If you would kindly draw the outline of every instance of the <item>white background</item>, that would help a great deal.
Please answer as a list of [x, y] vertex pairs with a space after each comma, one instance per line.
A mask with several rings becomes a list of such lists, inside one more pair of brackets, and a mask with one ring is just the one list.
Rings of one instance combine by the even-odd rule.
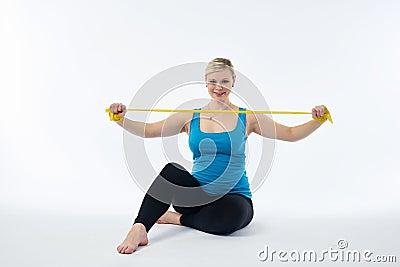
[[[132, 180], [124, 160], [122, 136], [122, 129], [108, 120], [104, 110], [111, 102], [129, 103], [137, 90], [155, 74], [177, 64], [210, 60], [217, 56], [231, 59], [235, 67], [255, 83], [273, 110], [310, 111], [314, 105], [325, 104], [332, 113], [334, 124], [326, 123], [311, 136], [296, 143], [278, 142], [273, 167], [263, 187], [254, 194], [255, 215], [254, 224], [263, 225], [261, 219], [270, 216], [297, 218], [354, 218], [382, 218], [387, 223], [399, 218], [400, 204], [399, 155], [398, 91], [400, 87], [400, 1], [131, 1], [13, 1], [1, 0], [0, 5], [0, 101], [2, 112], [0, 119], [0, 212], [2, 234], [13, 233], [2, 239], [1, 248], [19, 247], [20, 242], [25, 243], [17, 228], [6, 230], [7, 219], [13, 225], [36, 220], [40, 224], [40, 216], [63, 218], [64, 224], [78, 216], [90, 218], [116, 218], [109, 227], [125, 227], [113, 237], [121, 240], [138, 210], [143, 194]], [[274, 116], [279, 123], [294, 125], [308, 121], [310, 116]], [[2, 252], [0, 259], [10, 266], [19, 261]], [[384, 239], [374, 245], [378, 248], [393, 241]], [[259, 142], [258, 136], [251, 136], [247, 142]], [[79, 232], [74, 234], [79, 245]], [[204, 91], [193, 97], [204, 96]], [[387, 228], [384, 223], [379, 229]]]

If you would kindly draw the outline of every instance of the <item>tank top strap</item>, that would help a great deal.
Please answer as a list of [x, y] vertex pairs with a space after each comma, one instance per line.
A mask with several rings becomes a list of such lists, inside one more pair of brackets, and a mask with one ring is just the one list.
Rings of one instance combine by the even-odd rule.
[[[241, 121], [243, 126], [244, 126], [245, 129], [246, 127], [246, 113], [239, 113], [239, 117]], [[243, 111], [247, 109], [245, 108], [243, 108], [239, 107], [239, 111]]]
[[[193, 118], [198, 118], [200, 114], [199, 112], [194, 112], [193, 114]], [[194, 110], [199, 110], [202, 108], [194, 108]]]
[[[194, 131], [198, 131], [199, 129], [199, 125], [200, 113], [198, 112], [194, 112], [193, 115], [192, 119], [190, 123], [190, 132]], [[200, 108], [194, 108], [194, 110], [200, 110]]]

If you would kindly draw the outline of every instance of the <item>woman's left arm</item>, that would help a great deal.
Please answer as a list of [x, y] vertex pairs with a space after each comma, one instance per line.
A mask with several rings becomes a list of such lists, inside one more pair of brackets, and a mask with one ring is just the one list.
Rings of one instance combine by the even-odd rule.
[[[306, 123], [297, 126], [289, 127], [275, 122], [267, 116], [263, 115], [250, 115], [249, 118], [249, 133], [254, 132], [264, 137], [293, 142], [303, 139], [308, 136], [321, 126], [323, 123], [319, 122], [314, 119]], [[320, 118], [324, 116], [326, 109], [324, 105], [314, 107], [312, 110], [312, 118]]]

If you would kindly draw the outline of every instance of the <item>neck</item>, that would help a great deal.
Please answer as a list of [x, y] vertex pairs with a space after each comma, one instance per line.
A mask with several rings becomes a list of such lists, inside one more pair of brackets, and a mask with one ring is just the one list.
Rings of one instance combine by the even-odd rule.
[[218, 100], [211, 100], [208, 104], [209, 109], [214, 110], [227, 110], [233, 108], [233, 106], [229, 99], [225, 99], [227, 100], [223, 102]]

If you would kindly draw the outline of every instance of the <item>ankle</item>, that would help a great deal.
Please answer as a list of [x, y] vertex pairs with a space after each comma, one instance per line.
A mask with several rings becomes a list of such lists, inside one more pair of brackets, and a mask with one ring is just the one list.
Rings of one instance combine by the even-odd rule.
[[183, 214], [179, 214], [177, 217], [176, 225], [177, 223], [177, 225], [181, 225], [180, 219], [182, 215]]
[[147, 234], [146, 227], [143, 225], [145, 224], [139, 223], [134, 223], [132, 226], [131, 230], [135, 229], [139, 229], [146, 232]]

